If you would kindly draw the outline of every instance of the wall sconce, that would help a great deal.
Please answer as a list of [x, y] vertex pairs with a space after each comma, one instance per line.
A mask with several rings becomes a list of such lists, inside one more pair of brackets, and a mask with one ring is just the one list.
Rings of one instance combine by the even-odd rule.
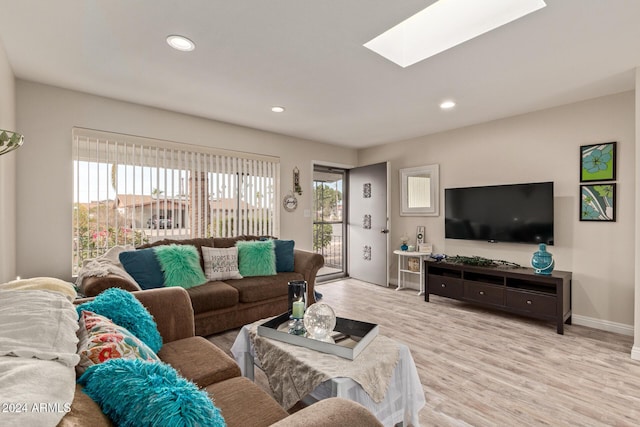
[[0, 155], [2, 155], [12, 151], [20, 147], [23, 144], [24, 136], [16, 132], [4, 130], [0, 129]]

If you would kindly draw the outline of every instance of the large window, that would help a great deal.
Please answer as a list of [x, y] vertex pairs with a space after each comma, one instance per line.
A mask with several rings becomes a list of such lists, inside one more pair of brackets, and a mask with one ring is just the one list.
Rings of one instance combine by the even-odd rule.
[[262, 235], [279, 235], [279, 181], [280, 167], [278, 158], [233, 152], [146, 138], [75, 128], [73, 133], [74, 193], [73, 218], [73, 271], [74, 275], [84, 260], [101, 255], [114, 245], [138, 245], [166, 238], [177, 239], [200, 237], [227, 237], [245, 234]]

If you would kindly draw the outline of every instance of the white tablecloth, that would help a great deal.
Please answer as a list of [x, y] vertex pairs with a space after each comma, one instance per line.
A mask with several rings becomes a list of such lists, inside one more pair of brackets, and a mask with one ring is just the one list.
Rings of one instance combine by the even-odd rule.
[[[309, 395], [318, 400], [334, 396], [350, 399], [359, 403], [366, 407], [386, 426], [393, 426], [400, 422], [405, 426], [419, 426], [418, 412], [426, 403], [423, 389], [412, 357], [409, 348], [401, 343], [397, 343], [399, 350], [399, 360], [393, 372], [387, 392], [383, 401], [376, 404], [359, 384], [349, 378], [335, 378], [321, 384]], [[252, 363], [255, 352], [249, 336], [249, 326], [243, 326], [232, 347], [231, 351], [241, 368], [243, 375], [250, 376], [252, 372], [248, 372], [247, 363]], [[315, 352], [309, 348], [308, 352]]]

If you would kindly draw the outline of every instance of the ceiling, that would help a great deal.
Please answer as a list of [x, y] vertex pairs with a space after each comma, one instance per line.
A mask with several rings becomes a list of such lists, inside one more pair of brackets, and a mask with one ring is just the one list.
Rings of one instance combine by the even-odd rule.
[[[640, 0], [546, 0], [548, 7], [405, 69], [361, 46], [385, 30], [431, 4], [434, 0], [266, 0], [83, 0], [0, 0], [0, 38], [17, 79], [28, 80], [322, 142], [358, 148], [393, 142], [627, 90], [635, 88], [634, 66], [640, 66]], [[164, 41], [169, 34], [183, 34], [196, 42], [196, 49], [189, 53], [174, 51]], [[453, 98], [458, 104], [452, 111], [439, 110], [439, 102]], [[279, 114], [270, 111], [272, 105], [283, 105], [287, 111]]]

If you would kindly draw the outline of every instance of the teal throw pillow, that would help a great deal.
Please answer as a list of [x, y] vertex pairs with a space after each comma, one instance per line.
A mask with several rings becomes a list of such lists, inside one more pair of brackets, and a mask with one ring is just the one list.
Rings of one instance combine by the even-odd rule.
[[182, 287], [186, 289], [206, 283], [207, 280], [200, 264], [200, 256], [197, 248], [192, 245], [186, 245], [170, 244], [172, 245], [160, 246], [154, 248], [164, 275], [164, 285], [168, 287]]
[[119, 259], [125, 270], [129, 274], [135, 279], [142, 289], [146, 289], [159, 288], [164, 286], [164, 276], [160, 265], [157, 259], [153, 248], [148, 248], [132, 251], [127, 251], [119, 253]]
[[79, 316], [83, 310], [92, 312], [107, 317], [116, 324], [125, 328], [148, 346], [153, 352], [157, 353], [162, 346], [162, 339], [155, 322], [152, 316], [144, 306], [129, 292], [119, 288], [109, 288], [101, 293], [91, 301], [75, 306]]
[[294, 240], [274, 240], [275, 247], [276, 267], [276, 272], [294, 272]]
[[150, 362], [137, 359], [114, 359], [91, 367], [78, 379], [78, 383], [84, 386], [83, 391], [96, 402], [115, 425], [129, 427], [164, 426], [188, 426], [219, 427], [226, 426], [223, 416], [204, 390], [200, 390], [195, 384], [180, 376], [174, 368], [161, 362]]
[[238, 250], [238, 265], [240, 274], [244, 277], [261, 276], [276, 275], [276, 263], [274, 245], [273, 240], [261, 241], [239, 241], [235, 243]]

